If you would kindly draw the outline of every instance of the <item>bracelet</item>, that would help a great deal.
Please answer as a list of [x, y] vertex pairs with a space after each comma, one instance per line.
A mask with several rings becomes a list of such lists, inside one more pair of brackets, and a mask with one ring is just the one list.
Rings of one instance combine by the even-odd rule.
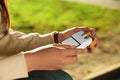
[[58, 43], [58, 36], [59, 32], [55, 32], [54, 35], [54, 42], [57, 43]]

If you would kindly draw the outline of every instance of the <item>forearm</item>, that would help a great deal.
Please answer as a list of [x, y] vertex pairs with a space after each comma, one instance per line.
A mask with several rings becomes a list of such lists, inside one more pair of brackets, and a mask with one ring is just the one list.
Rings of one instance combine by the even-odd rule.
[[53, 34], [53, 33], [42, 35], [41, 35], [37, 33], [24, 34], [24, 33], [14, 31], [12, 32], [11, 32], [5, 36], [0, 40], [0, 46], [1, 44], [0, 51], [1, 53], [5, 53], [1, 55], [3, 55], [6, 56], [11, 55], [18, 53], [22, 51], [26, 51], [31, 50], [40, 46], [46, 45], [49, 44], [54, 43]]

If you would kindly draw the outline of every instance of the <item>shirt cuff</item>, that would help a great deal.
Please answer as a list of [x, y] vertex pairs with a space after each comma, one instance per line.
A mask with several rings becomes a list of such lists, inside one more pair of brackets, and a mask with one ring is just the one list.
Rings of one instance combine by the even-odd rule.
[[8, 57], [0, 60], [0, 72], [1, 70], [0, 75], [0, 80], [11, 80], [21, 78], [28, 77], [28, 74], [25, 60], [24, 54], [21, 53], [16, 55], [10, 56]]

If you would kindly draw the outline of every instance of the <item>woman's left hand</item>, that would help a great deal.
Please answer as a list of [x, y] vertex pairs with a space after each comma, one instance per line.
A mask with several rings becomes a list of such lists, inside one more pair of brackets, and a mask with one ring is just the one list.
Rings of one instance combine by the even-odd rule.
[[[58, 41], [59, 43], [65, 39], [71, 36], [71, 35], [80, 31], [84, 31], [86, 33], [90, 32], [92, 37], [97, 40], [98, 43], [98, 41], [96, 35], [95, 29], [94, 28], [82, 27], [75, 27], [61, 32], [60, 32], [58, 36]], [[87, 52], [93, 52], [94, 51], [94, 47], [89, 50], [92, 50]], [[94, 46], [97, 46], [97, 42], [96, 45]]]

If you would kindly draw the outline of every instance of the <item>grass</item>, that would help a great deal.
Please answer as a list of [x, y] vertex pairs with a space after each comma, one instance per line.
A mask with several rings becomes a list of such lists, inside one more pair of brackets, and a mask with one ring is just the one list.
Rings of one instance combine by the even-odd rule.
[[10, 3], [9, 4], [10, 8], [11, 20], [12, 25], [11, 25], [13, 28], [14, 29], [25, 32], [26, 33], [33, 32], [46, 33], [57, 30], [60, 31], [67, 29], [71, 27], [78, 26], [87, 26], [91, 27], [96, 28], [103, 31], [107, 31], [115, 29], [116, 31], [120, 26], [120, 12], [119, 10], [115, 10], [102, 7], [95, 6], [81, 3], [79, 3], [65, 2], [61, 0], [9, 0]]

